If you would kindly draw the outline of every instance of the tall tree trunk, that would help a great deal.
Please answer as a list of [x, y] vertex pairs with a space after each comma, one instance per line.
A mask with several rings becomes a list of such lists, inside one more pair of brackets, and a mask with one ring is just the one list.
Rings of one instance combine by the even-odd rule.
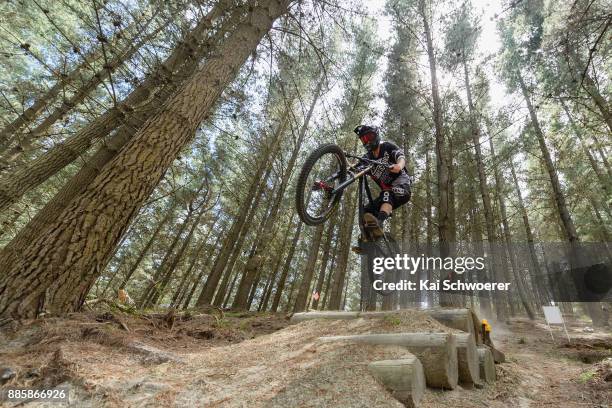
[[290, 268], [300, 236], [303, 224], [298, 218], [297, 223], [297, 227], [295, 231], [287, 257], [284, 264], [283, 269], [276, 288], [271, 309], [272, 312], [276, 312], [278, 308], [286, 282], [287, 278]]
[[494, 163], [493, 165], [494, 175], [496, 183], [499, 206], [503, 232], [512, 269], [514, 279], [519, 296], [524, 309], [530, 319], [533, 320], [535, 317], [520, 275], [513, 244], [507, 216], [505, 201], [503, 194], [505, 184], [499, 169], [490, 130], [489, 132], [489, 145], [492, 158]]
[[221, 248], [216, 257], [209, 275], [200, 293], [196, 303], [197, 306], [202, 306], [211, 303], [220, 281], [228, 260], [251, 208], [253, 200], [257, 191], [258, 181], [261, 177], [266, 166], [262, 159], [257, 166], [256, 172], [250, 184], [250, 187], [237, 215], [233, 222], [227, 235], [223, 241]]
[[[214, 22], [222, 15], [223, 9], [215, 7], [176, 47], [170, 56], [161, 64], [121, 102], [92, 121], [73, 136], [53, 147], [46, 153], [0, 178], [0, 212], [20, 199], [24, 194], [42, 183], [85, 153], [95, 141], [104, 137], [125, 123], [120, 132], [105, 143], [86, 166], [60, 191], [58, 199], [48, 211], [60, 211], [57, 207], [61, 202], [64, 207], [79, 192], [97, 176], [105, 164], [109, 162], [134, 134], [135, 129], [139, 129], [142, 123], [155, 116], [164, 108], [164, 102], [171, 97], [180, 84], [197, 69], [197, 63], [210, 47], [209, 41], [203, 41], [205, 35]], [[228, 30], [241, 15], [241, 11], [236, 11], [227, 21]], [[223, 36], [217, 34], [211, 42], [220, 42]], [[225, 35], [225, 23], [219, 30]], [[39, 227], [33, 226], [33, 230], [40, 231]], [[53, 219], [58, 213], [53, 212]]]
[[[605, 175], [597, 162], [594, 158], [584, 140], [581, 129], [576, 124], [564, 100], [561, 98], [561, 105], [569, 121], [574, 134], [579, 141], [584, 154], [596, 175], [604, 194], [604, 197], [608, 197], [610, 193], [610, 181], [606, 179]], [[610, 210], [607, 203], [604, 200], [604, 205], [607, 211], [606, 211], [610, 216]]]
[[[117, 267], [115, 271], [110, 278], [104, 288], [101, 295], [98, 297], [104, 297], [107, 291], [110, 287], [112, 283], [119, 273], [123, 268], [127, 261], [127, 254], [124, 253], [121, 258]], [[114, 257], [119, 249], [122, 247], [130, 234], [130, 229], [124, 235], [119, 243], [116, 247], [115, 254], [112, 256]]]
[[204, 203], [203, 203], [198, 211], [190, 229], [189, 230], [187, 236], [183, 239], [181, 247], [173, 257], [171, 262], [165, 270], [158, 285], [154, 285], [154, 290], [149, 301], [148, 306], [156, 306], [163, 297], [165, 293], [165, 289], [171, 281], [174, 275], [174, 272], [181, 261], [186, 250], [191, 243], [195, 229], [199, 226], [201, 218], [204, 214], [206, 210]]
[[[269, 298], [268, 293], [269, 295], [269, 290], [274, 283], [273, 278], [276, 275], [269, 274], [266, 278], [266, 282], [263, 289], [262, 294], [262, 295], [259, 299], [258, 308], [257, 306], [257, 311], [260, 312], [266, 303]], [[280, 259], [277, 259], [276, 266], [272, 269], [276, 272], [277, 271], [277, 267], [280, 267]], [[264, 309], [263, 309], [264, 312], [266, 310]]]
[[266, 219], [262, 235], [263, 239], [259, 241], [256, 250], [247, 263], [248, 268], [245, 271], [245, 278], [240, 285], [234, 303], [233, 308], [245, 308], [245, 293], [248, 289], [246, 286], [251, 284], [254, 276], [261, 273], [262, 262], [269, 245], [272, 241], [272, 232], [283, 198], [288, 183], [291, 176], [310, 122], [324, 82], [322, 77], [316, 86], [310, 106], [303, 123], [299, 131], [298, 136], [285, 170], [279, 182], [279, 188], [272, 208], [269, 215]]
[[124, 277], [121, 284], [120, 283], [119, 289], [124, 289], [132, 276], [137, 269], [144, 258], [153, 244], [157, 241], [157, 238], [162, 229], [169, 220], [173, 214], [174, 208], [171, 210], [166, 211], [164, 217], [157, 225], [146, 244], [140, 252], [135, 262], [130, 268]]
[[597, 151], [606, 171], [608, 175], [609, 179], [612, 179], [612, 167], [608, 161], [606, 152], [602, 149], [602, 145], [594, 133], [591, 133], [590, 135], [594, 142], [594, 146]]
[[168, 101], [165, 109], [146, 123], [115, 159], [110, 162], [84, 193], [61, 214], [56, 225], [37, 239], [25, 250], [21, 260], [7, 271], [0, 265], [0, 316], [33, 317], [44, 308], [53, 314], [79, 309], [83, 286], [96, 277], [105, 266], [114, 248], [134, 216], [183, 147], [191, 141], [199, 125], [208, 115], [224, 89], [270, 28], [275, 19], [287, 11], [289, 0], [263, 0], [251, 8], [249, 21], [240, 24], [196, 74]]
[[[538, 140], [543, 159], [544, 164], [550, 179], [554, 199], [565, 237], [569, 243], [569, 252], [568, 254], [571, 267], [576, 267], [583, 266], [587, 260], [583, 259], [583, 255], [579, 246], [580, 240], [565, 200], [561, 185], [549, 151], [545, 141], [545, 137], [538, 120], [535, 110], [532, 105], [527, 87], [523, 79], [520, 71], [517, 71], [519, 84], [529, 111], [531, 121], [534, 131]], [[597, 303], [586, 302], [586, 307], [590, 314], [594, 325], [600, 325], [601, 311]]]
[[149, 305], [149, 301], [151, 298], [164, 273], [173, 259], [174, 251], [180, 240], [182, 234], [187, 228], [193, 214], [192, 208], [190, 208], [175, 234], [170, 244], [167, 248], [164, 256], [152, 279], [144, 290], [138, 302], [139, 307], [143, 308]]
[[[501, 277], [499, 271], [497, 270], [499, 259], [497, 259], [499, 254], [494, 250], [495, 240], [495, 222], [493, 218], [493, 213], [486, 176], [482, 151], [480, 141], [480, 130], [476, 118], [476, 114], [471, 93], [469, 77], [466, 63], [464, 61], [464, 78], [470, 115], [471, 133], [472, 141], [474, 145], [476, 164], [483, 207], [489, 251], [491, 270], [491, 277], [494, 282], [501, 282]], [[506, 310], [502, 295], [493, 297], [496, 308], [496, 313], [498, 320], [503, 321], [506, 317]]]
[[[422, 215], [415, 206], [411, 206], [409, 211], [405, 211], [410, 214], [410, 234], [409, 245], [407, 245], [408, 253], [416, 254], [421, 253], [422, 249], [420, 242], [420, 235], [419, 237], [421, 219]], [[422, 295], [419, 282], [424, 278], [422, 275], [422, 269], [418, 269], [413, 276], [412, 280], [418, 283], [412, 300], [415, 307], [420, 309], [422, 306]], [[410, 307], [410, 302], [409, 293], [405, 293], [408, 291], [401, 291], [400, 296], [400, 307]], [[417, 189], [413, 194], [412, 202], [416, 202], [420, 200], [420, 195]]]
[[549, 299], [544, 289], [545, 282], [543, 280], [543, 276], [538, 259], [535, 247], [533, 234], [526, 209], [516, 173], [513, 160], [510, 158], [509, 163], [515, 189], [517, 194], [519, 210], [522, 218], [530, 256], [530, 276], [532, 285], [538, 293], [539, 301], [541, 305], [547, 304]]
[[[483, 240], [482, 223], [479, 214], [480, 207], [476, 197], [476, 192], [473, 183], [468, 183], [468, 194], [470, 205], [471, 238], [474, 254], [478, 257], [484, 258], [485, 254]], [[486, 315], [491, 315], [491, 304], [489, 291], [480, 291], [477, 294], [482, 312]], [[471, 282], [487, 282], [486, 270], [481, 270], [477, 276], [471, 278]], [[468, 151], [469, 161], [474, 161], [471, 155]]]
[[[258, 208], [264, 193], [268, 188], [266, 183], [273, 168], [273, 160], [270, 160], [265, 173], [258, 184], [258, 191], [253, 202], [253, 205], [245, 223], [245, 229], [241, 232], [235, 245], [236, 249], [235, 254], [230, 260], [227, 268], [226, 275], [230, 274], [234, 264], [241, 251], [241, 249]], [[257, 273], [253, 268], [248, 265], [237, 290], [232, 307], [236, 309], [245, 309], [248, 302], [248, 296], [250, 288]], [[279, 126], [273, 139], [269, 157], [276, 157], [281, 145], [281, 140], [286, 128], [288, 124], [288, 112], [286, 111], [282, 122]], [[217, 296], [214, 301], [214, 305], [218, 305], [223, 296]], [[270, 217], [269, 212], [272, 208], [268, 207], [263, 214], [267, 214], [266, 223]], [[225, 289], [222, 284], [218, 292], [224, 293]], [[272, 199], [269, 203], [274, 207]]]
[[[443, 122], [441, 101], [439, 93], [435, 52], [432, 37], [432, 31], [430, 27], [425, 5], [425, 0], [419, 0], [419, 10], [423, 23], [425, 34], [430, 73], [432, 98], [433, 102], [433, 117], [435, 128], [436, 145], [435, 143], [438, 195], [438, 206], [437, 211], [439, 247], [440, 257], [444, 258], [448, 256], [449, 252], [450, 233], [449, 220], [449, 198], [448, 194], [449, 182], [449, 173], [448, 160], [446, 155], [447, 145]], [[441, 296], [441, 305], [445, 305], [452, 306], [452, 301], [445, 296]]]
[[292, 275], [289, 290], [289, 292], [287, 296], [287, 300], [283, 307], [283, 312], [287, 313], [291, 310], [292, 299], [296, 284], [297, 280], [295, 276], [295, 271]]
[[607, 125], [611, 133], [612, 131], [612, 113], [611, 113], [607, 102], [601, 94], [598, 89], [595, 83], [588, 73], [584, 76], [583, 86], [587, 92], [592, 98], [602, 115], [603, 120]]
[[314, 230], [312, 239], [309, 242], [309, 251], [305, 267], [302, 274], [302, 278], [300, 284], [293, 311], [295, 313], [300, 312], [305, 310], [307, 306], [307, 299], [310, 293], [311, 284], [319, 252], [320, 245], [324, 229], [324, 224], [321, 224]]
[[197, 246], [193, 251], [187, 270], [184, 272], [180, 282], [175, 291], [170, 304], [172, 308], [176, 308], [181, 302], [185, 298], [187, 284], [192, 275], [195, 266], [199, 258], [198, 254], [199, 255], [205, 245], [208, 238], [208, 234], [206, 234], [201, 240]]
[[279, 271], [288, 242], [289, 234], [294, 224], [295, 212], [293, 212], [282, 239], [282, 246], [280, 251], [276, 254], [277, 258], [277, 261], [273, 269], [273, 270], [269, 285], [262, 301], [261, 310], [263, 311], [267, 310], [268, 305], [275, 282]]
[[335, 241], [334, 239], [334, 246], [332, 252], [333, 255], [332, 260], [330, 267], [330, 271], [327, 275], [325, 283], [324, 291], [323, 300], [320, 310], [326, 310], [327, 303], [328, 303], [331, 291], [331, 283], [333, 272], [335, 269], [338, 252], [337, 249], [338, 249], [339, 233], [338, 231]]
[[352, 234], [357, 203], [355, 191], [345, 192], [344, 201], [344, 206], [341, 220], [339, 226], [339, 236], [338, 234], [339, 246], [337, 256], [337, 261], [335, 269], [333, 273], [330, 290], [329, 303], [326, 305], [328, 310], [340, 310], [346, 274], [348, 267], [348, 260], [351, 246]]
[[607, 224], [604, 220], [600, 212], [596, 203], [590, 195], [589, 198], [590, 205], [594, 215], [595, 215], [594, 220], [598, 228], [600, 236], [600, 241], [602, 245], [609, 262], [612, 264], [612, 252], [610, 248], [610, 244], [612, 240], [607, 228]]
[[196, 305], [200, 306], [213, 303], [213, 297], [216, 305], [222, 304], [229, 277], [228, 274], [221, 286], [223, 295], [214, 298], [217, 288], [229, 261], [233, 265], [235, 257], [230, 256], [238, 242], [244, 242], [240, 238], [247, 234], [242, 232], [243, 227], [249, 223], [246, 221], [250, 214], [254, 214], [251, 210], [253, 202], [260, 196], [262, 178], [265, 171], [269, 173], [271, 169], [271, 164], [264, 160], [265, 157], [275, 157], [273, 153], [280, 147], [280, 138], [288, 123], [288, 111], [285, 111], [281, 122], [272, 138], [269, 142], [267, 148], [260, 154], [261, 158], [244, 201], [241, 206], [240, 210], [223, 244], [221, 251], [217, 257], [212, 270], [199, 296]]
[[[254, 280], [257, 274], [257, 269], [252, 267], [248, 262], [259, 262], [255, 258], [256, 248], [248, 258], [233, 303], [232, 308], [237, 309], [246, 309], [249, 293]], [[250, 226], [258, 209], [262, 196], [267, 189], [267, 181], [272, 170], [273, 161], [270, 161], [269, 166], [260, 183], [259, 190], [253, 203], [253, 207], [245, 224], [246, 226]], [[248, 231], [246, 230], [241, 233], [237, 244], [236, 259], [239, 255]], [[264, 217], [266, 221], [270, 219], [270, 212], [274, 206], [274, 201], [270, 200], [267, 207], [264, 211]], [[265, 227], [265, 223], [260, 225], [256, 235], [255, 242], [260, 242], [259, 236], [263, 234]], [[279, 142], [270, 157], [275, 157], [280, 144]], [[226, 272], [228, 275], [231, 270], [231, 265]], [[265, 254], [260, 254], [256, 256], [263, 258]], [[215, 305], [219, 301], [215, 298]], [[282, 132], [280, 129], [279, 136]], [[234, 262], [230, 261], [231, 264]]]
[[322, 258], [316, 285], [315, 292], [319, 295], [319, 299], [313, 299], [312, 304], [312, 309], [317, 309], [320, 298], [322, 294], [322, 291], [325, 279], [325, 274], [329, 260], [330, 255], [331, 243], [333, 238], [335, 227], [335, 217], [327, 222], [329, 223], [326, 234], [326, 239], [323, 246], [322, 253]]
[[191, 289], [189, 289], [188, 293], [183, 303], [183, 309], [187, 309], [196, 290], [200, 282], [202, 282], [205, 273], [208, 271], [213, 259], [212, 254], [218, 253], [220, 243], [220, 239], [225, 233], [226, 225], [224, 225], [221, 231], [216, 238], [216, 242], [212, 244], [210, 248], [207, 252], [206, 261], [204, 265], [200, 267], [200, 271], [195, 279], [192, 283]]
[[[431, 161], [429, 153], [429, 149], [425, 153], [425, 179], [426, 201], [426, 246], [427, 256], [433, 256], [433, 236], [434, 232], [432, 208], [433, 208], [433, 200], [431, 174]], [[434, 307], [434, 301], [433, 292], [428, 290], [426, 293], [427, 307]], [[426, 272], [427, 274], [426, 279], [431, 282], [433, 278], [432, 271], [428, 268]]]
[[529, 93], [520, 71], [517, 72], [520, 88], [528, 108], [529, 113], [534, 132], [538, 140], [544, 163], [549, 176], [556, 206], [563, 226], [566, 239], [572, 244], [579, 242], [579, 238], [568, 208], [565, 199], [560, 182], [549, 151], [545, 141], [545, 137], [540, 125], [537, 115], [531, 101]]

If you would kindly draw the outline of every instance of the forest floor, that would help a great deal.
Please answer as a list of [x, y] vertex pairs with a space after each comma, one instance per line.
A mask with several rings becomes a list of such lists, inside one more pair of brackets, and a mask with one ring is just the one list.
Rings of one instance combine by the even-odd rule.
[[[125, 407], [129, 406], [282, 407], [304, 406], [381, 407], [401, 407], [400, 403], [394, 399], [367, 373], [366, 365], [373, 360], [400, 358], [406, 351], [401, 348], [316, 342], [319, 336], [355, 333], [374, 333], [412, 331], [451, 331], [422, 312], [412, 311], [390, 318], [341, 321], [315, 320], [292, 325], [283, 314], [227, 313], [176, 315], [153, 314], [134, 316], [114, 311], [76, 314], [63, 318], [47, 318], [5, 325], [0, 331], [0, 376], [13, 377], [0, 387], [70, 387], [71, 405], [80, 407], [93, 406]], [[452, 391], [427, 389], [421, 405], [426, 408], [443, 407], [608, 407], [612, 402], [612, 332], [590, 332], [585, 323], [577, 321], [567, 325], [572, 341], [568, 344], [562, 331], [556, 330], [554, 343], [543, 321], [513, 319], [506, 325], [493, 325], [493, 338], [497, 347], [506, 354], [506, 363], [496, 365], [498, 381], [479, 389], [458, 387]], [[19, 406], [43, 406], [42, 402], [29, 402]], [[6, 407], [18, 404], [5, 402]]]

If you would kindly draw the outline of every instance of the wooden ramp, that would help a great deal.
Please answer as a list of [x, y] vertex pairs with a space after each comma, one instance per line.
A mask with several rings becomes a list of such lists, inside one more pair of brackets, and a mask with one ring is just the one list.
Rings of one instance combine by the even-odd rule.
[[[453, 329], [448, 332], [402, 332], [319, 337], [319, 342], [343, 342], [349, 344], [359, 343], [379, 345], [399, 346], [408, 350], [410, 354], [399, 359], [372, 362], [368, 367], [369, 372], [399, 401], [409, 407], [417, 407], [426, 387], [445, 389], [454, 389], [459, 383], [466, 388], [475, 387], [482, 387], [495, 381], [495, 363], [502, 363], [505, 359], [504, 354], [495, 348], [476, 313], [468, 308], [437, 308], [423, 311], [446, 327]], [[410, 313], [410, 308], [395, 311], [365, 312], [322, 311], [298, 313], [291, 315], [291, 323], [297, 323], [318, 319], [326, 319], [341, 320], [390, 318], [399, 314]]]

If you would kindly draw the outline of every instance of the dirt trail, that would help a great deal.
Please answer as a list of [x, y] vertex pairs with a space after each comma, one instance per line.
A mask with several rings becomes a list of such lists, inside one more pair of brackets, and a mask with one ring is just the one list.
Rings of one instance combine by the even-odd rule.
[[[41, 328], [39, 323], [18, 328], [10, 335], [0, 337], [0, 365], [13, 367], [19, 374], [6, 386], [39, 384], [48, 380], [50, 385], [69, 385], [77, 397], [73, 406], [130, 406], [287, 407], [296, 406], [401, 407], [367, 372], [366, 365], [373, 360], [399, 358], [407, 352], [401, 348], [316, 342], [318, 337], [328, 335], [414, 331], [451, 331], [423, 313], [415, 311], [392, 318], [343, 321], [309, 321], [285, 327], [288, 322], [280, 315], [248, 315], [222, 319], [207, 317], [172, 324], [171, 329], [155, 322], [123, 321], [130, 331], [126, 332], [117, 321], [91, 322], [91, 316], [75, 316], [70, 320], [58, 320]], [[563, 343], [560, 332], [555, 345], [542, 324], [518, 320], [505, 327], [494, 326], [493, 336], [497, 346], [506, 353], [508, 363], [497, 365], [498, 381], [481, 389], [442, 391], [428, 389], [422, 402], [423, 407], [601, 407], [609, 406], [612, 399], [611, 382], [604, 381], [605, 373], [592, 363], [582, 363], [593, 353], [596, 360], [611, 352], [612, 337], [608, 334], [586, 335], [580, 327], [570, 328], [578, 346], [574, 348], [557, 347]]]

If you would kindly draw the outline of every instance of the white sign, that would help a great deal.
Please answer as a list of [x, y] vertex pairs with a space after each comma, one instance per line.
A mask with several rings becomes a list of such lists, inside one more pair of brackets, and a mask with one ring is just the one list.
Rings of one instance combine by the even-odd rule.
[[560, 309], [556, 306], [543, 306], [542, 308], [544, 313], [547, 324], [551, 337], [554, 342], [554, 337], [551, 330], [550, 325], [553, 324], [562, 324], [569, 343], [571, 341], [565, 325]]
[[560, 309], [556, 306], [543, 306], [543, 310], [546, 320], [548, 324], [564, 324], [564, 322]]

